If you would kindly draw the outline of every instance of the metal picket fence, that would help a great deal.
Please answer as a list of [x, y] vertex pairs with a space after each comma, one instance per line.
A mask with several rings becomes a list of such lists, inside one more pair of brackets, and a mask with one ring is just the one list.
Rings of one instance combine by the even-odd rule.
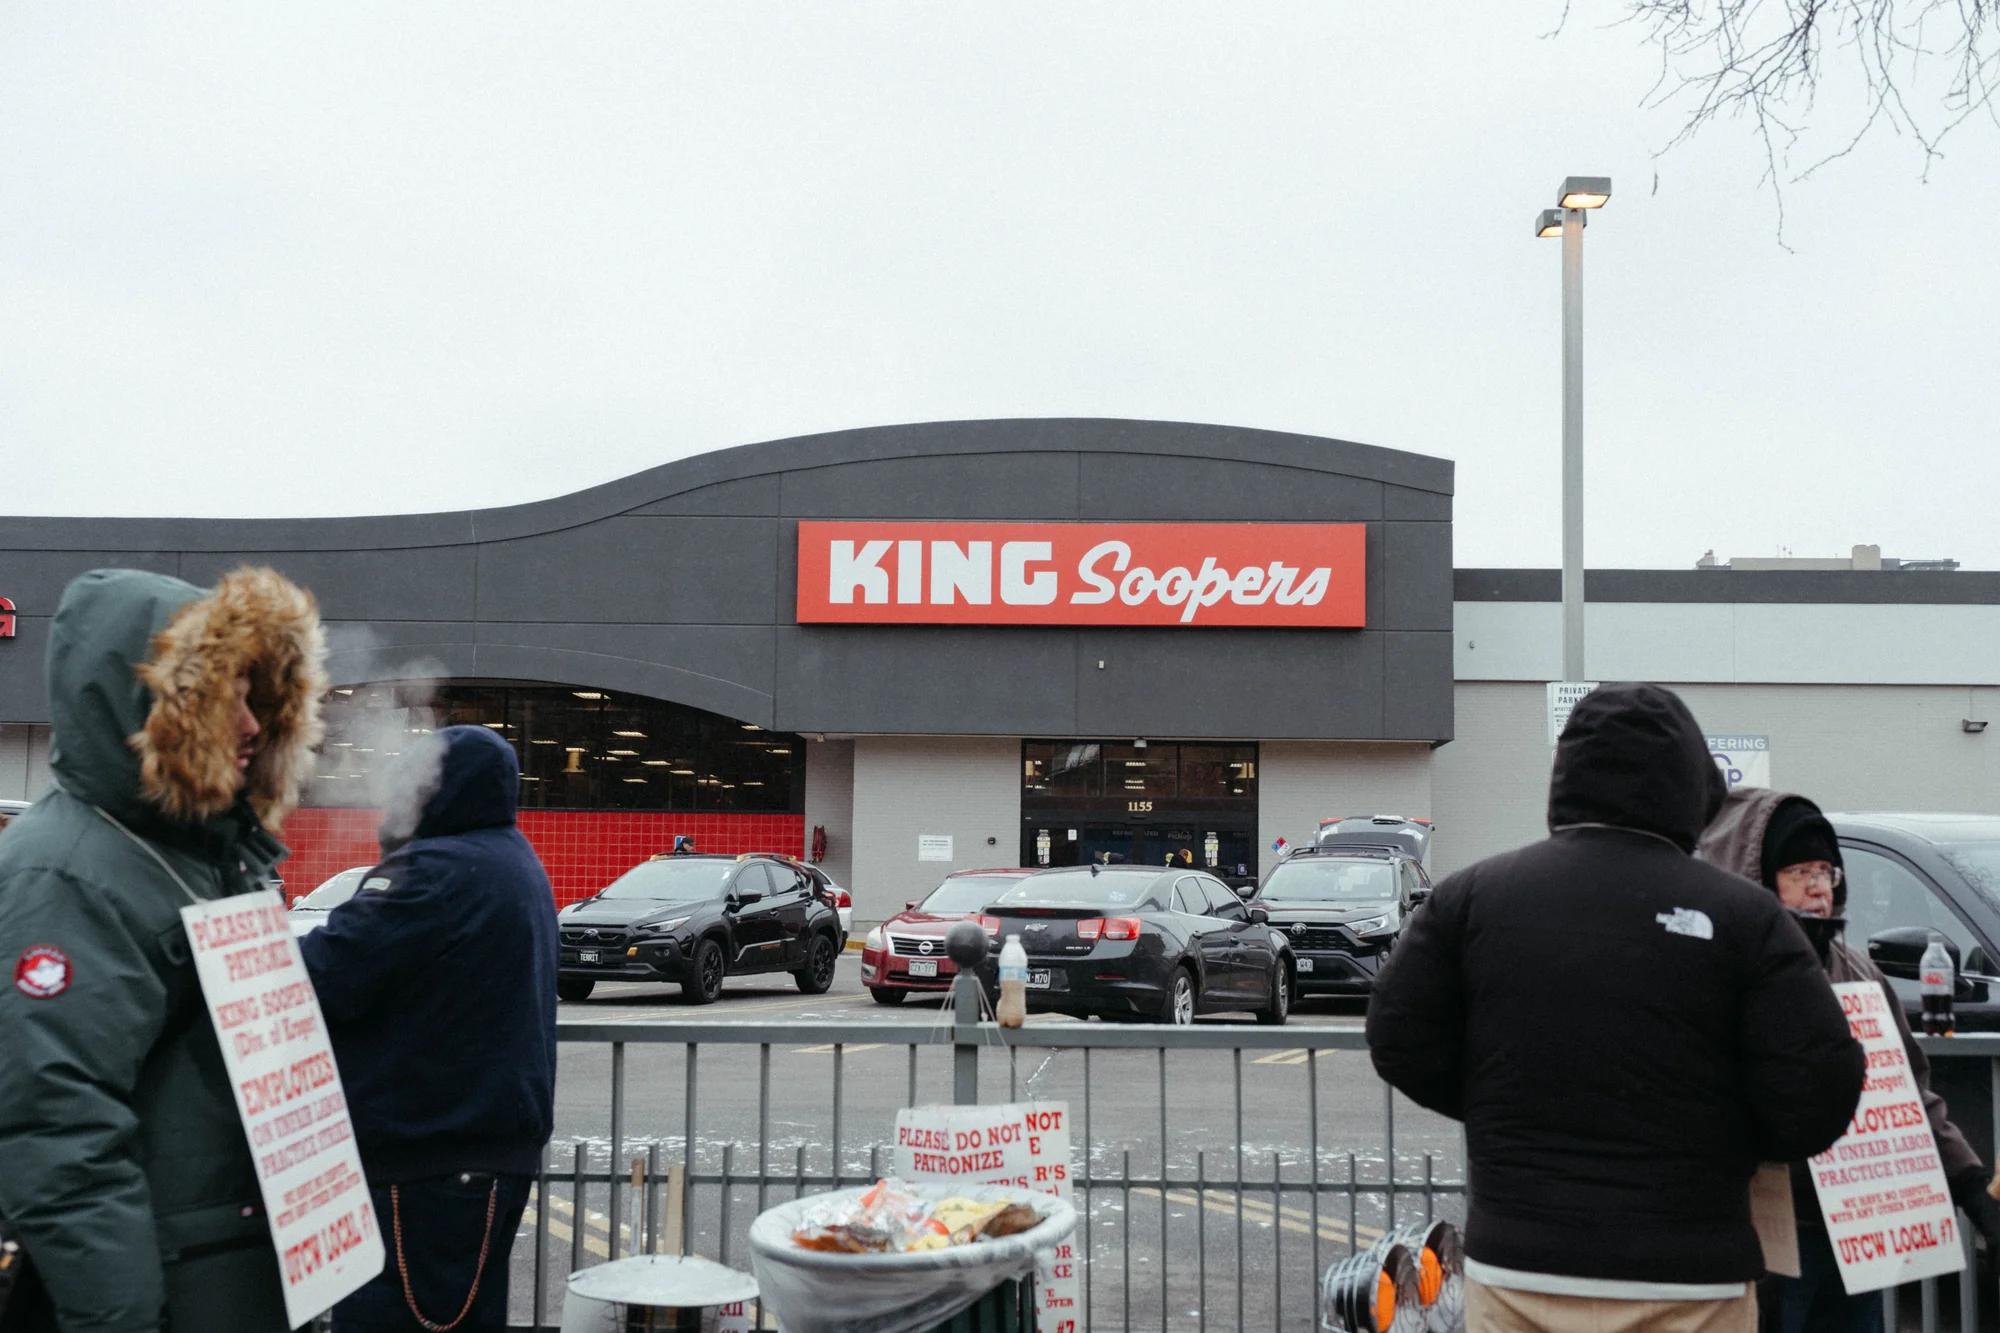
[[606, 1065], [605, 1138], [556, 1149], [536, 1188], [530, 1244], [516, 1244], [517, 1308], [538, 1328], [556, 1324], [565, 1274], [592, 1262], [643, 1252], [699, 1253], [747, 1269], [747, 1225], [762, 1208], [799, 1195], [875, 1179], [892, 1169], [888, 1150], [897, 1107], [940, 1101], [1067, 1100], [1070, 1108], [1084, 1329], [1313, 1329], [1324, 1267], [1397, 1223], [1463, 1213], [1462, 1139], [1458, 1126], [1420, 1111], [1374, 1078], [1360, 1031], [1326, 1027], [1051, 1025], [958, 1029], [947, 1020], [934, 1027], [872, 1023], [561, 1022], [558, 1033], [571, 1068]]
[[[1316, 1330], [1319, 1278], [1330, 1264], [1400, 1223], [1443, 1216], [1462, 1221], [1466, 1185], [1461, 1127], [1416, 1108], [1374, 1077], [1361, 1031], [1331, 1027], [1036, 1025], [1011, 1031], [953, 1026], [947, 1012], [936, 1025], [566, 1020], [558, 1024], [566, 1075], [601, 1083], [604, 1134], [552, 1149], [515, 1249], [515, 1324], [554, 1329], [568, 1272], [636, 1253], [697, 1253], [747, 1270], [747, 1226], [765, 1207], [800, 1195], [870, 1181], [891, 1171], [890, 1139], [896, 1108], [927, 1103], [1044, 1099], [1070, 1103], [1084, 1329]], [[1940, 1333], [1948, 1320], [1938, 1279], [1883, 1294], [1890, 1327]], [[1935, 1061], [1978, 1060], [1990, 1069], [1995, 1140], [2000, 1140], [2000, 1034], [1922, 1039]], [[1956, 1294], [1956, 1330], [1980, 1329], [1980, 1284], [1945, 1278]]]

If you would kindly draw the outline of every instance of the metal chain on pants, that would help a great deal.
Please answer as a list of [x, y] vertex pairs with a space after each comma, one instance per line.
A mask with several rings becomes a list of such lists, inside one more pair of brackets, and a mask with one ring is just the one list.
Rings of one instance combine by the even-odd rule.
[[438, 1323], [426, 1317], [418, 1307], [413, 1294], [405, 1260], [400, 1215], [399, 1185], [391, 1185], [392, 1223], [397, 1268], [407, 1306], [418, 1323], [430, 1333], [447, 1333], [458, 1326], [471, 1311], [478, 1294], [489, 1255], [493, 1221], [496, 1209], [498, 1182], [497, 1176], [489, 1190], [489, 1198], [481, 1249], [470, 1291], [458, 1315], [448, 1323]]

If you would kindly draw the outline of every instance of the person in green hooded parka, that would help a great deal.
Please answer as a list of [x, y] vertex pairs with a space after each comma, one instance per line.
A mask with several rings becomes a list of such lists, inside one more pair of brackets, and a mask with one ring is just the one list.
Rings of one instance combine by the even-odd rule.
[[47, 664], [52, 723], [51, 789], [0, 835], [0, 962], [11, 974], [0, 990], [0, 1214], [30, 1262], [5, 1315], [7, 1327], [75, 1333], [267, 1333], [287, 1327], [279, 1273], [253, 1165], [178, 914], [183, 905], [257, 889], [287, 852], [270, 831], [294, 805], [320, 735], [319, 702], [326, 689], [323, 636], [312, 597], [271, 570], [243, 568], [207, 591], [163, 575], [127, 570], [91, 571], [68, 586], [51, 625]]

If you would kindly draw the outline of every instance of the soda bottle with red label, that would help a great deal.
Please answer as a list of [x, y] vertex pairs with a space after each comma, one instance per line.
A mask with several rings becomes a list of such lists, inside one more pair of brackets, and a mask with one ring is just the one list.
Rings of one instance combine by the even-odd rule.
[[1951, 1035], [1955, 1026], [1953, 1003], [1956, 976], [1953, 963], [1942, 939], [1934, 935], [1919, 963], [1923, 1032], [1927, 1035]]

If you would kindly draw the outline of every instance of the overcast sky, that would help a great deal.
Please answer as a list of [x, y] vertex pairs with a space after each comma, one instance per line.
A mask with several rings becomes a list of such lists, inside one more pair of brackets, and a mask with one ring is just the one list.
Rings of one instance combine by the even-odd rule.
[[1658, 66], [1615, 0], [1580, 0], [1554, 40], [1561, 3], [806, 4], [161, 6], [7, 5], [0, 29], [0, 511], [20, 514], [345, 515], [495, 505], [551, 496], [711, 448], [865, 424], [979, 417], [1081, 415], [1212, 421], [1333, 436], [1456, 459], [1459, 565], [1552, 565], [1558, 560], [1559, 244], [1530, 234], [1564, 174], [1611, 174], [1617, 193], [1586, 241], [1588, 552], [1592, 566], [1688, 566], [1700, 555], [1844, 554], [1854, 542], [1999, 569], [2000, 129], [1968, 127], [1923, 182], [1917, 149], [1886, 134], [1787, 191], [1783, 249], [1757, 143], [1728, 122], [1658, 159], [1679, 117], [1642, 104]]

